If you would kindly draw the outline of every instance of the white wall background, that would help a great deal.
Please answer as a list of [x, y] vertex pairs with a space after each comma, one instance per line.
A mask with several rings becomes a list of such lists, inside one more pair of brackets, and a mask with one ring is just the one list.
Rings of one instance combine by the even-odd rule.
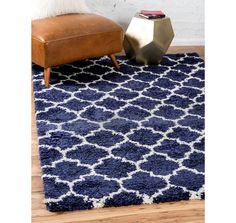
[[93, 12], [103, 15], [119, 23], [126, 29], [131, 19], [134, 14], [142, 9], [147, 9], [152, 10], [159, 9], [163, 10], [164, 13], [171, 18], [173, 28], [175, 33], [175, 37], [171, 45], [204, 45], [204, 0], [85, 0]]

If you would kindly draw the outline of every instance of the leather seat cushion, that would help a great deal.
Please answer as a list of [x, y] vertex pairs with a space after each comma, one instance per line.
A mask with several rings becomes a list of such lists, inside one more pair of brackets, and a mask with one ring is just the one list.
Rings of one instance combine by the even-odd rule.
[[68, 14], [64, 15], [42, 19], [32, 21], [32, 58], [33, 62], [41, 66], [46, 67], [72, 62], [77, 60], [101, 56], [122, 51], [123, 32], [122, 28], [114, 22], [104, 17], [93, 14]]

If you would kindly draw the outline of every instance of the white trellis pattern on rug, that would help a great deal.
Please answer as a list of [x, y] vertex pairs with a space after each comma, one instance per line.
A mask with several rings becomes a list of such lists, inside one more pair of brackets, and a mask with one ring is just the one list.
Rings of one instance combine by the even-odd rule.
[[119, 57], [118, 61], [121, 65], [121, 71], [116, 71], [111, 67], [109, 58], [103, 57], [98, 59], [82, 61], [53, 68], [50, 88], [44, 88], [43, 73], [37, 66], [33, 67], [34, 92], [41, 164], [43, 173], [42, 177], [45, 188], [45, 201], [49, 210], [55, 211], [94, 208], [106, 206], [114, 206], [188, 199], [200, 199], [204, 193], [204, 62], [195, 54], [166, 55], [159, 66], [139, 66], [128, 61], [123, 57]]

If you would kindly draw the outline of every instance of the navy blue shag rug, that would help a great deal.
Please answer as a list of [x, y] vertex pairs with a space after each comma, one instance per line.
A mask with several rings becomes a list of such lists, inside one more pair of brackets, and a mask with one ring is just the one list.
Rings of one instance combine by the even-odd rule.
[[44, 88], [43, 75], [43, 70], [37, 66], [33, 64], [33, 77], [35, 105], [40, 157], [45, 194], [45, 201], [48, 211], [59, 211], [139, 204], [146, 203], [155, 203], [204, 198], [204, 61], [195, 53], [181, 54], [166, 55], [160, 65], [140, 66], [128, 61], [123, 57], [118, 57], [118, 61], [121, 65], [120, 71], [115, 71], [108, 57], [81, 61], [52, 68], [50, 88]]

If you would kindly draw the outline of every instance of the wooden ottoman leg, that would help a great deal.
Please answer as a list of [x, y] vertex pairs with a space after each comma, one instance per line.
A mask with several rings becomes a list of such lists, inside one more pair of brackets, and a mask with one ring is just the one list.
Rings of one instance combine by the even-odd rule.
[[112, 54], [108, 56], [111, 58], [113, 64], [117, 71], [118, 70], [120, 69], [120, 67], [118, 63], [114, 54]]
[[50, 77], [51, 68], [50, 67], [48, 68], [44, 68], [44, 79], [45, 87], [49, 87]]

